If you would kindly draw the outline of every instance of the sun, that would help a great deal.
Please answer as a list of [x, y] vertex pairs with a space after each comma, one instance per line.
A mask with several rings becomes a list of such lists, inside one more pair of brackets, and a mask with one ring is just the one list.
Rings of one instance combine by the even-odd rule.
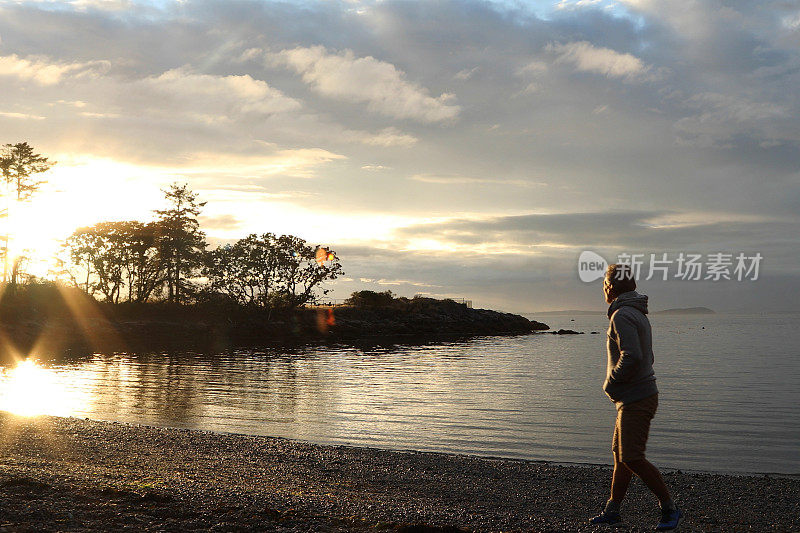
[[45, 414], [59, 416], [67, 416], [82, 411], [87, 407], [88, 401], [86, 393], [75, 390], [69, 387], [54, 370], [43, 367], [37, 361], [30, 359], [19, 361], [13, 368], [3, 370], [0, 374], [0, 382], [3, 386], [0, 390], [0, 410], [7, 411], [20, 416], [33, 416]]
[[41, 177], [45, 181], [37, 192], [28, 201], [16, 202], [7, 198], [0, 198], [0, 210], [7, 209], [8, 214], [0, 218], [0, 247], [4, 244], [4, 235], [9, 234], [9, 259], [12, 264], [18, 258], [24, 258], [24, 272], [40, 277], [47, 276], [53, 269], [67, 239], [76, 229], [103, 221], [140, 220], [152, 218], [152, 210], [160, 205], [160, 183], [167, 180], [162, 175], [149, 169], [105, 159], [71, 157], [63, 154], [58, 157], [59, 163]]

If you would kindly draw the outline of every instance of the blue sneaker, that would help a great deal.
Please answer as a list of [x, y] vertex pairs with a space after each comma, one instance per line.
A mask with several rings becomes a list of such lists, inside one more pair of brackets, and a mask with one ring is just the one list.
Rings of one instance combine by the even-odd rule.
[[589, 524], [594, 525], [607, 525], [611, 526], [622, 523], [620, 512], [608, 512], [603, 510], [600, 514], [594, 517], [589, 520]]
[[661, 520], [657, 526], [655, 531], [668, 531], [677, 529], [684, 517], [684, 514], [677, 508], [674, 510], [662, 510], [662, 515]]

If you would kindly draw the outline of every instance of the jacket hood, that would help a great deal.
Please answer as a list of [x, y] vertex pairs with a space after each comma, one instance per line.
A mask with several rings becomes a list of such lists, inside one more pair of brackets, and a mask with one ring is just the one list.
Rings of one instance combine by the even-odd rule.
[[607, 314], [609, 318], [618, 309], [624, 306], [631, 306], [646, 314], [648, 313], [648, 296], [639, 293], [635, 291], [629, 291], [619, 295], [610, 305]]

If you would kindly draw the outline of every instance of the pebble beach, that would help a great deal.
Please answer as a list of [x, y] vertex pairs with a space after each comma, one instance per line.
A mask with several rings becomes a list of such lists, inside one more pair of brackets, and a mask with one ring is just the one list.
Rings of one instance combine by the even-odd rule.
[[[0, 531], [420, 531], [596, 531], [585, 522], [606, 500], [611, 468], [600, 465], [568, 465], [434, 453], [320, 445], [282, 439], [43, 416], [23, 417], [0, 412]], [[688, 517], [680, 531], [800, 531], [800, 478], [791, 476], [739, 475], [694, 472], [664, 471], [664, 477]], [[624, 525], [617, 531], [652, 531], [659, 517], [655, 498], [636, 480], [623, 507]]]

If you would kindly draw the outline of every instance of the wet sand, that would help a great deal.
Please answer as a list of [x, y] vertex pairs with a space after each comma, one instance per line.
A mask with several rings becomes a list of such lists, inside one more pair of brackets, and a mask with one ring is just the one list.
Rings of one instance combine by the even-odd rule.
[[[595, 531], [585, 523], [606, 499], [611, 469], [604, 466], [570, 466], [459, 455], [391, 451], [352, 447], [315, 445], [290, 440], [50, 417], [23, 418], [0, 412], [0, 531], [79, 531], [83, 530], [238, 531]], [[665, 479], [689, 517], [680, 531], [800, 531], [800, 479], [794, 477], [742, 476], [703, 473], [665, 472]], [[651, 531], [659, 516], [655, 500], [637, 480], [623, 508], [625, 524], [621, 531]]]

